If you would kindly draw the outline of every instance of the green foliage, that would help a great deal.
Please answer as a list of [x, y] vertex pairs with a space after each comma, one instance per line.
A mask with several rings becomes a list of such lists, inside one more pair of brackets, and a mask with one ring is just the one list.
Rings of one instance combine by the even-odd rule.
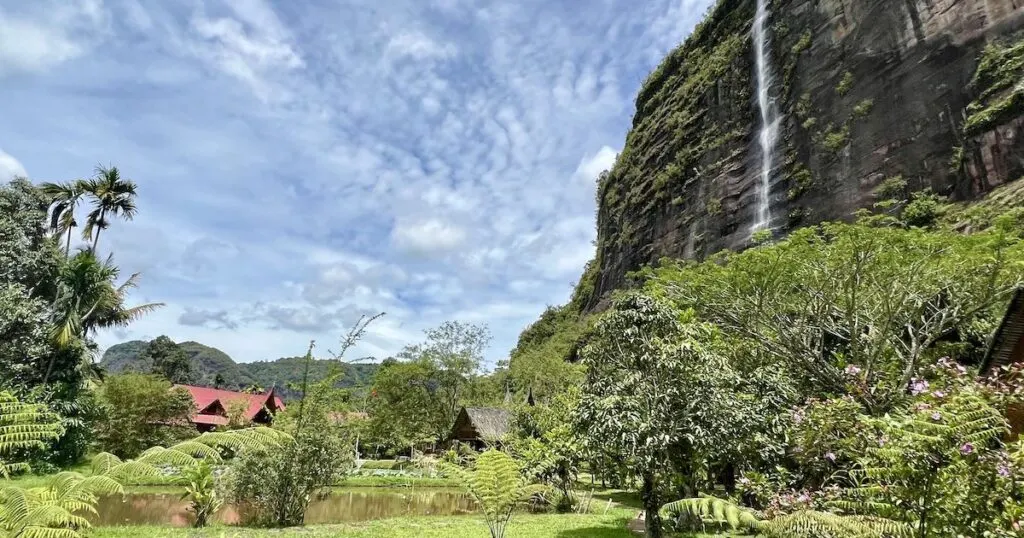
[[944, 207], [944, 199], [934, 194], [929, 190], [912, 193], [909, 201], [900, 214], [900, 219], [909, 226], [928, 227], [935, 225], [941, 216], [942, 211]]
[[904, 200], [908, 195], [908, 182], [900, 175], [889, 177], [883, 180], [881, 184], [875, 189], [875, 195], [880, 199], [885, 199]]
[[523, 477], [513, 458], [507, 454], [495, 449], [489, 449], [478, 456], [472, 469], [467, 470], [461, 467], [450, 465], [445, 466], [446, 471], [459, 480], [476, 501], [479, 509], [482, 513], [489, 530], [491, 538], [504, 538], [507, 526], [516, 506], [528, 499], [533, 494], [545, 491], [543, 486], [529, 485]]
[[27, 489], [9, 486], [0, 489], [0, 527], [12, 538], [80, 538], [79, 531], [90, 527], [87, 515], [96, 513], [95, 506], [99, 495], [123, 494], [124, 490], [120, 483], [107, 476], [95, 476], [85, 477], [77, 473], [66, 472], [56, 475], [48, 487]]
[[968, 106], [968, 116], [963, 127], [966, 136], [976, 136], [992, 129], [1019, 115], [1024, 108], [1024, 42], [1012, 43], [990, 43], [984, 51], [971, 84], [980, 97]]
[[11, 461], [11, 456], [27, 451], [44, 449], [47, 442], [57, 439], [62, 432], [58, 418], [47, 410], [44, 405], [22, 403], [7, 392], [0, 392], [0, 477], [8, 478], [12, 472], [24, 472], [30, 470], [26, 463]]
[[756, 531], [761, 521], [756, 511], [741, 507], [729, 501], [709, 496], [696, 498], [684, 499], [665, 504], [661, 509], [663, 517], [672, 519], [683, 517], [695, 520], [688, 523], [692, 526], [703, 525], [709, 523], [725, 526], [733, 530], [745, 530]]
[[916, 396], [912, 404], [900, 412], [877, 419], [875, 427], [880, 433], [876, 443], [868, 447], [856, 470], [851, 473], [858, 486], [850, 491], [850, 499], [839, 506], [857, 513], [900, 519], [915, 526], [915, 536], [980, 536], [997, 516], [993, 511], [1007, 496], [997, 484], [1001, 473], [1007, 477], [1012, 475], [1000, 442], [1010, 430], [1002, 414], [991, 402], [991, 394], [976, 383], [963, 367], [944, 359], [924, 372], [922, 378], [914, 380], [911, 390]]
[[183, 350], [172, 340], [166, 336], [160, 336], [149, 343], [142, 355], [142, 360], [151, 364], [152, 373], [161, 375], [174, 384], [189, 384], [193, 379], [193, 374], [191, 362]]
[[190, 500], [190, 509], [195, 517], [194, 526], [200, 528], [206, 526], [213, 515], [223, 504], [223, 497], [219, 491], [213, 475], [213, 469], [207, 460], [203, 459], [193, 466], [186, 468], [182, 473], [182, 479], [186, 491], [181, 498]]
[[[260, 361], [237, 363], [221, 350], [195, 342], [189, 341], [176, 344], [188, 356], [194, 377], [193, 382], [198, 385], [223, 388], [227, 390], [241, 390], [254, 385], [262, 387], [275, 387], [275, 391], [285, 402], [297, 400], [302, 394], [292, 387], [301, 382], [304, 371], [304, 357], [288, 357], [270, 361]], [[111, 373], [140, 372], [151, 372], [152, 365], [143, 355], [149, 343], [142, 341], [130, 341], [108, 347], [99, 365]], [[364, 386], [368, 384], [377, 368], [377, 364], [357, 364], [347, 363], [339, 367], [345, 372], [338, 380], [338, 388], [350, 388]], [[326, 377], [332, 366], [338, 366], [334, 360], [314, 360], [310, 367], [310, 374], [315, 379]], [[221, 382], [216, 383], [219, 375]]]
[[853, 113], [854, 117], [862, 118], [867, 116], [871, 111], [873, 109], [874, 103], [873, 99], [866, 99], [859, 102], [853, 109]]
[[831, 123], [823, 134], [822, 145], [824, 148], [832, 153], [837, 153], [846, 146], [849, 140], [850, 128], [848, 124], [844, 124], [837, 128], [833, 129]]
[[851, 90], [854, 83], [854, 76], [849, 70], [843, 73], [842, 77], [837, 85], [835, 89], [836, 93], [841, 96], [844, 96]]
[[587, 321], [580, 319], [569, 305], [558, 307], [548, 307], [537, 321], [532, 324], [521, 334], [516, 346], [510, 353], [509, 372], [512, 383], [517, 392], [522, 395], [532, 391], [533, 396], [540, 401], [547, 401], [567, 388], [578, 383], [582, 377], [581, 368], [573, 362], [573, 356], [587, 325]]
[[803, 52], [809, 49], [812, 43], [812, 38], [813, 36], [810, 30], [805, 30], [805, 32], [801, 35], [799, 40], [795, 43], [791, 49], [791, 53], [794, 55], [798, 55]]
[[110, 217], [118, 216], [128, 220], [132, 220], [137, 211], [135, 200], [137, 193], [137, 186], [132, 180], [122, 177], [117, 167], [110, 167], [98, 166], [93, 177], [80, 183], [81, 188], [90, 199], [92, 209], [87, 216], [82, 232], [83, 239], [92, 241], [91, 251], [95, 253], [101, 231], [109, 227]]
[[98, 391], [104, 417], [96, 425], [96, 436], [101, 448], [122, 457], [134, 457], [150, 446], [165, 445], [186, 437], [194, 432], [188, 420], [194, 412], [194, 403], [188, 392], [183, 389], [172, 389], [171, 383], [161, 377], [144, 374], [124, 374], [108, 377]]
[[560, 493], [555, 507], [560, 511], [571, 510], [575, 501], [572, 490], [579, 471], [579, 464], [585, 452], [581, 442], [573, 430], [573, 415], [579, 404], [580, 392], [579, 387], [570, 387], [567, 391], [553, 398], [550, 405], [524, 406], [517, 408], [514, 416], [512, 438], [508, 444], [510, 453], [521, 463], [524, 474], [532, 480], [551, 485]]
[[[795, 231], [787, 239], [736, 253], [727, 253], [700, 264], [670, 263], [653, 272], [646, 289], [670, 299], [682, 308], [692, 308], [730, 334], [752, 339], [763, 352], [805, 376], [806, 387], [816, 394], [850, 394], [873, 414], [883, 411], [901, 399], [909, 382], [927, 362], [933, 345], [953, 331], [1004, 305], [1009, 293], [1021, 283], [1024, 248], [1020, 240], [997, 230], [968, 236], [949, 232], [901, 228], [881, 223], [831, 223]], [[845, 372], [851, 364], [861, 371], [853, 381]]]

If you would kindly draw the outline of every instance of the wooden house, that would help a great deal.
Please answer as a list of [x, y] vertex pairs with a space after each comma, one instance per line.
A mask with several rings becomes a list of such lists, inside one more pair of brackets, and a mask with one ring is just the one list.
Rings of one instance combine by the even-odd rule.
[[457, 417], [448, 441], [465, 443], [478, 450], [482, 450], [486, 448], [500, 443], [510, 429], [512, 416], [508, 409], [495, 408], [463, 407]]
[[231, 391], [188, 385], [174, 385], [188, 391], [194, 402], [198, 412], [189, 419], [200, 432], [210, 431], [218, 426], [226, 426], [229, 422], [228, 413], [229, 409], [244, 407], [241, 418], [254, 424], [270, 425], [276, 412], [286, 409], [283, 402], [275, 393], [273, 388], [261, 394]]
[[[1002, 368], [1019, 363], [1024, 363], [1024, 287], [1016, 291], [1006, 312], [997, 330], [993, 336], [983, 360], [980, 372], [982, 378], [1000, 374]], [[1011, 426], [1012, 438], [1017, 438], [1024, 430], [1024, 408], [1018, 407], [1011, 407], [1007, 412], [1007, 418]]]

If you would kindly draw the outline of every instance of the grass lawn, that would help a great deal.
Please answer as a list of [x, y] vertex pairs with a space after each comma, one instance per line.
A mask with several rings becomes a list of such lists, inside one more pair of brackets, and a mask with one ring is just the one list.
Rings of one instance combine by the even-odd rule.
[[[269, 530], [228, 527], [215, 527], [201, 530], [163, 527], [111, 527], [95, 528], [88, 531], [89, 538], [132, 538], [136, 537], [171, 538], [286, 538], [296, 537], [317, 538], [335, 537], [352, 538], [489, 538], [489, 532], [481, 517], [461, 516], [445, 517], [424, 517], [397, 518], [350, 524], [314, 526], [293, 529]], [[636, 538], [624, 525], [633, 513], [613, 508], [607, 515], [546, 514], [542, 515], [515, 515], [506, 535], [521, 538]]]

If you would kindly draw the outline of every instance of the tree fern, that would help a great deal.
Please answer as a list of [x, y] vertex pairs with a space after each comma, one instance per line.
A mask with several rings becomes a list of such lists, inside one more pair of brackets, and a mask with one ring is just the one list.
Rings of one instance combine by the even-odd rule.
[[770, 538], [899, 538], [912, 536], [912, 528], [907, 524], [886, 518], [856, 515], [843, 515], [817, 511], [802, 511], [766, 520], [757, 512], [724, 499], [708, 496], [684, 499], [663, 505], [661, 511], [664, 515], [672, 517], [685, 516], [704, 524], [710, 523], [727, 526], [733, 530], [755, 533]]
[[86, 477], [78, 473], [64, 472], [55, 476], [48, 487], [27, 489], [11, 487], [0, 489], [0, 527], [12, 538], [36, 537], [41, 538], [79, 538], [79, 531], [90, 526], [84, 514], [96, 514], [95, 506], [99, 495], [123, 494], [124, 490], [120, 483], [111, 477], [102, 475]]
[[686, 516], [702, 523], [713, 523], [721, 525], [725, 525], [734, 530], [755, 530], [760, 521], [758, 515], [755, 511], [739, 506], [729, 501], [709, 496], [704, 496], [698, 498], [682, 499], [665, 505], [661, 508], [661, 512], [668, 517]]
[[535, 494], [548, 491], [549, 487], [542, 485], [530, 485], [522, 476], [513, 458], [506, 453], [495, 449], [490, 449], [478, 455], [474, 468], [470, 470], [448, 464], [444, 466], [449, 473], [458, 479], [476, 501], [480, 510], [483, 514], [492, 538], [503, 538], [508, 523], [516, 506]]
[[11, 454], [24, 450], [44, 448], [46, 442], [57, 439], [61, 433], [59, 418], [41, 405], [23, 403], [7, 392], [0, 392], [0, 476], [7, 479], [12, 472], [23, 472], [29, 470], [27, 463], [7, 461]]
[[760, 534], [770, 538], [910, 538], [914, 534], [910, 525], [889, 519], [866, 516], [842, 515], [817, 511], [801, 511], [757, 523], [757, 530]]

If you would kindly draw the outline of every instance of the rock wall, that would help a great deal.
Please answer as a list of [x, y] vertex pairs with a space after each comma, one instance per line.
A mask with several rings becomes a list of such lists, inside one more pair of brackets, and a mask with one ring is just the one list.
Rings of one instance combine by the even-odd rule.
[[[956, 199], [969, 199], [1024, 174], [1024, 0], [772, 0], [771, 54], [776, 78], [771, 91], [783, 115], [771, 193], [773, 227], [777, 235], [795, 227], [848, 216], [876, 201], [878, 187], [891, 178], [902, 178], [909, 190], [929, 189]], [[599, 180], [598, 251], [579, 284], [574, 302], [583, 310], [599, 309], [608, 292], [627, 285], [627, 274], [663, 257], [701, 258], [725, 248], [742, 248], [749, 242], [755, 214], [760, 157], [755, 137], [759, 128], [753, 85], [754, 58], [750, 33], [756, 0], [721, 0], [705, 21], [651, 74], [638, 95], [633, 126], [615, 166]]]

